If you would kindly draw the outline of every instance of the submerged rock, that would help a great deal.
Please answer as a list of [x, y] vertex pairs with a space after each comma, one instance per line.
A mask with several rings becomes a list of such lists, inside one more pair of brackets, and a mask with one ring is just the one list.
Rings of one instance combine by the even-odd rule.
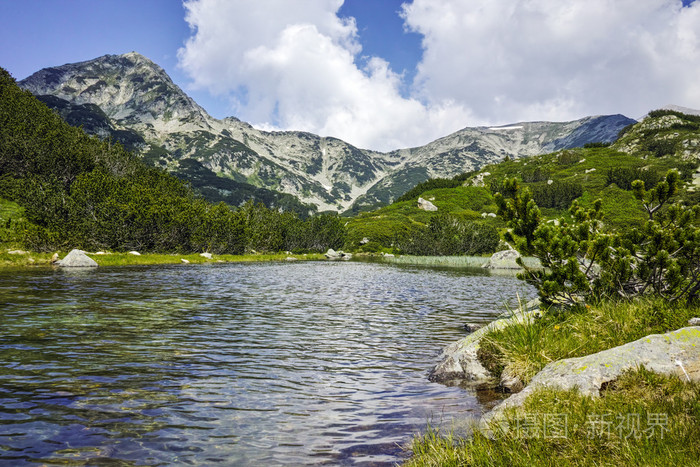
[[464, 329], [469, 333], [473, 333], [482, 328], [483, 327], [479, 324], [473, 323], [468, 323], [464, 324]]
[[558, 388], [566, 391], [577, 387], [582, 395], [598, 397], [605, 385], [619, 378], [623, 372], [643, 366], [648, 370], [665, 375], [676, 375], [685, 380], [700, 381], [700, 326], [684, 328], [664, 334], [650, 335], [630, 343], [583, 357], [566, 359], [553, 362], [544, 367], [532, 380], [524, 390], [511, 396], [496, 407], [481, 420], [485, 425], [503, 416], [505, 409], [522, 405], [527, 397], [539, 388]]
[[98, 267], [98, 264], [94, 260], [90, 258], [81, 250], [77, 249], [73, 249], [61, 260], [56, 261], [55, 264], [61, 267]]

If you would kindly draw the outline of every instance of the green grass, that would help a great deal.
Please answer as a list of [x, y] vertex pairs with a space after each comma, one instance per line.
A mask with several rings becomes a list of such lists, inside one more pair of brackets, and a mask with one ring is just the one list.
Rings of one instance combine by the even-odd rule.
[[24, 221], [24, 209], [16, 203], [0, 198], [0, 247], [5, 247], [11, 250], [18, 249], [21, 245], [22, 234], [20, 230]]
[[283, 253], [275, 254], [233, 255], [213, 255], [211, 260], [196, 254], [181, 255], [179, 254], [143, 254], [139, 256], [126, 253], [114, 253], [107, 255], [88, 255], [93, 259], [101, 266], [149, 265], [150, 264], [186, 264], [181, 260], [185, 259], [191, 264], [198, 264], [224, 262], [255, 262], [284, 261], [288, 257], [293, 257], [299, 260], [319, 260], [325, 257], [321, 254], [293, 255], [288, 255]]
[[[345, 249], [356, 249], [363, 238], [378, 242], [385, 247], [390, 247], [392, 242], [396, 235], [418, 226], [426, 225], [435, 213], [422, 210], [417, 207], [417, 197], [413, 200], [398, 202], [369, 213], [364, 213], [348, 221], [348, 238]], [[506, 226], [501, 219], [489, 217], [483, 219], [481, 213], [494, 213], [498, 210], [495, 202], [488, 189], [481, 187], [462, 187], [453, 188], [439, 188], [424, 192], [420, 196], [432, 202], [438, 209], [438, 213], [447, 213], [464, 219], [485, 222], [500, 228]]]
[[661, 376], [642, 369], [626, 373], [603, 391], [600, 398], [583, 397], [576, 391], [559, 391], [551, 389], [542, 389], [532, 394], [521, 408], [507, 411], [506, 430], [496, 430], [491, 438], [478, 429], [471, 438], [461, 438], [432, 429], [415, 438], [410, 448], [413, 456], [405, 465], [413, 466], [626, 466], [697, 465], [700, 451], [700, 383], [687, 383], [676, 377]]
[[[293, 257], [299, 260], [320, 260], [325, 258], [322, 254], [288, 255], [283, 253], [275, 254], [233, 255], [213, 255], [212, 259], [208, 259], [196, 254], [183, 255], [179, 254], [156, 254], [146, 253], [138, 256], [126, 253], [113, 253], [102, 255], [96, 255], [88, 253], [88, 256], [95, 260], [99, 266], [123, 266], [169, 264], [198, 264], [224, 262], [257, 262], [284, 261], [289, 257]], [[0, 254], [0, 268], [8, 268], [37, 266], [50, 267], [53, 254], [49, 253], [26, 252], [22, 254], [10, 254], [4, 249]], [[59, 257], [63, 258], [68, 252], [59, 252]], [[182, 259], [186, 260], [190, 263], [184, 263]]]
[[678, 307], [661, 300], [641, 300], [627, 303], [606, 303], [592, 307], [558, 313], [546, 311], [541, 318], [487, 333], [481, 341], [479, 357], [484, 365], [497, 376], [507, 367], [510, 373], [518, 377], [526, 384], [548, 363], [560, 359], [584, 356], [631, 342], [650, 334], [663, 333], [686, 326], [687, 321], [700, 313], [699, 307]]
[[405, 256], [388, 257], [384, 257], [382, 261], [394, 264], [415, 265], [419, 266], [440, 267], [480, 268], [488, 261], [489, 256], [415, 256], [403, 255]]
[[[567, 149], [554, 153], [503, 162], [483, 167], [478, 174], [490, 173], [483, 177], [484, 187], [465, 186], [427, 190], [409, 201], [401, 201], [368, 213], [363, 213], [349, 221], [347, 249], [356, 249], [364, 236], [390, 249], [394, 235], [412, 227], [426, 224], [432, 214], [417, 208], [415, 199], [419, 196], [429, 200], [438, 207], [438, 211], [473, 220], [482, 220], [481, 213], [497, 212], [490, 188], [492, 182], [498, 183], [505, 178], [520, 178], [522, 186], [542, 185], [549, 180], [582, 186], [584, 192], [579, 201], [584, 207], [589, 206], [598, 198], [603, 200], [604, 224], [611, 229], [622, 229], [641, 225], [647, 219], [639, 203], [635, 200], [631, 192], [623, 190], [614, 185], [606, 186], [608, 170], [616, 168], [645, 168], [662, 176], [670, 169], [679, 169], [681, 173], [689, 176], [698, 167], [699, 150], [690, 143], [700, 138], [697, 122], [686, 121], [687, 125], [656, 129], [660, 125], [659, 120], [655, 118], [632, 127], [619, 141], [609, 147]], [[679, 142], [676, 153], [658, 157], [649, 148], [655, 142], [670, 137], [681, 142], [690, 142], [685, 147]], [[568, 216], [566, 209], [541, 208], [543, 214], [548, 220]], [[677, 196], [690, 204], [698, 203], [698, 195], [690, 193], [684, 185]], [[487, 217], [484, 221], [500, 229], [505, 227], [502, 220]], [[464, 183], [470, 185], [476, 174]], [[535, 179], [535, 172], [540, 175]]]
[[[396, 264], [436, 267], [478, 268], [482, 268], [487, 262], [491, 255], [477, 256], [423, 256], [401, 255], [392, 257], [383, 257], [381, 261]], [[539, 263], [537, 259], [532, 257], [524, 257], [523, 260], [528, 267], [535, 268], [539, 267]], [[514, 275], [520, 270], [513, 270]]]

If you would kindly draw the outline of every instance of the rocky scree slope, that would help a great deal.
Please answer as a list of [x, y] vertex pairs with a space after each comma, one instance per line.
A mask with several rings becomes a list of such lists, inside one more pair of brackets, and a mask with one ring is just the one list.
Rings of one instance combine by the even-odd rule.
[[[207, 179], [211, 190], [223, 193], [228, 187], [216, 183], [216, 177], [254, 186], [292, 195], [320, 210], [358, 211], [389, 203], [418, 183], [434, 177], [451, 177], [509, 157], [515, 159], [600, 141], [613, 141], [621, 129], [635, 121], [621, 115], [590, 117], [567, 123], [535, 122], [496, 127], [466, 128], [424, 146], [385, 153], [357, 148], [339, 139], [294, 131], [272, 132], [261, 131], [235, 118], [215, 119], [181, 90], [159, 66], [140, 54], [134, 52], [122, 55], [108, 55], [89, 61], [43, 69], [20, 82], [21, 86], [38, 96], [52, 96], [54, 105], [63, 113], [72, 113], [74, 124], [83, 124], [85, 129], [103, 137], [109, 125], [116, 140], [122, 139], [149, 162], [188, 177], [194, 172]], [[90, 113], [100, 114], [94, 106], [108, 119], [98, 125], [81, 122], [81, 118], [96, 120]], [[65, 110], [66, 105], [74, 106], [71, 112]], [[50, 97], [41, 97], [48, 103]]]

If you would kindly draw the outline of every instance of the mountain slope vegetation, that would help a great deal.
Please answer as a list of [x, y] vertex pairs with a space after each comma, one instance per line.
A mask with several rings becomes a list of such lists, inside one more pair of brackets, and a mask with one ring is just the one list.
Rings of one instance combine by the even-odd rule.
[[8, 244], [18, 244], [40, 251], [75, 248], [178, 252], [242, 253], [246, 250], [277, 251], [288, 249], [320, 251], [343, 244], [345, 232], [343, 224], [337, 216], [323, 215], [304, 221], [291, 212], [284, 213], [249, 203], [240, 209], [232, 209], [223, 203], [214, 205], [195, 194], [187, 184], [163, 170], [148, 166], [121, 146], [86, 134], [82, 129], [68, 125], [61, 117], [27, 91], [21, 90], [9, 73], [0, 68], [0, 212], [3, 222], [1, 239]]
[[569, 215], [567, 211], [572, 201], [577, 200], [584, 207], [592, 207], [595, 199], [603, 199], [603, 221], [609, 229], [625, 229], [642, 224], [646, 219], [646, 214], [632, 192], [632, 181], [642, 179], [647, 189], [653, 188], [663, 177], [669, 169], [677, 169], [680, 175], [679, 197], [690, 206], [700, 201], [700, 174], [697, 169], [700, 162], [700, 117], [671, 110], [652, 111], [644, 121], [624, 128], [614, 143], [587, 144], [583, 147], [566, 149], [525, 159], [509, 160], [486, 166], [477, 172], [466, 173], [450, 179], [436, 179], [417, 185], [389, 206], [367, 213], [363, 213], [350, 220], [348, 226], [348, 242], [359, 249], [363, 239], [378, 243], [384, 249], [396, 244], [398, 238], [414, 229], [426, 226], [435, 214], [418, 208], [417, 198], [421, 197], [432, 202], [438, 209], [437, 214], [447, 214], [467, 220], [481, 222], [501, 229], [505, 227], [504, 221], [495, 215], [498, 209], [493, 195], [504, 190], [504, 180], [516, 177], [522, 187], [528, 188], [545, 216], [551, 221]]

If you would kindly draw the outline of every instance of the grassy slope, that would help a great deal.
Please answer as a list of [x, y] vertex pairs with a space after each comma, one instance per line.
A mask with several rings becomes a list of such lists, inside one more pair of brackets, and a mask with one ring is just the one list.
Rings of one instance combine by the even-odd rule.
[[583, 397], [575, 391], [540, 390], [529, 397], [521, 412], [510, 411], [507, 426], [510, 431], [496, 434], [492, 439], [479, 431], [470, 438], [461, 438], [431, 430], [415, 439], [411, 447], [413, 456], [406, 465], [411, 466], [608, 466], [650, 466], [697, 465], [700, 452], [700, 383], [686, 383], [676, 377], [663, 377], [641, 369], [626, 374], [603, 390], [600, 398]]
[[[496, 431], [492, 438], [478, 429], [471, 438], [461, 438], [431, 429], [415, 438], [411, 447], [413, 456], [407, 465], [416, 466], [472, 465], [476, 466], [643, 465], [690, 465], [700, 457], [700, 383], [690, 383], [678, 378], [657, 375], [640, 368], [607, 385], [600, 398], [583, 397], [576, 391], [560, 391], [552, 388], [538, 390], [527, 399], [523, 407], [507, 411], [507, 432]], [[489, 333], [482, 341], [479, 357], [488, 368], [497, 374], [506, 366], [527, 383], [539, 370], [552, 361], [587, 355], [621, 345], [655, 333], [663, 333], [686, 326], [688, 318], [700, 315], [700, 308], [672, 306], [662, 301], [649, 301], [616, 304], [606, 303], [592, 309], [559, 314], [547, 313], [538, 320]], [[655, 413], [667, 417], [661, 434], [658, 427], [652, 437], [643, 431], [650, 429], [650, 419]], [[546, 431], [546, 420], [566, 423], [566, 433], [552, 436], [556, 431]], [[630, 436], [630, 417], [639, 417], [638, 436]], [[590, 435], [593, 428], [600, 429], [596, 436]]]
[[[466, 186], [425, 191], [420, 196], [431, 201], [438, 207], [439, 211], [489, 223], [499, 228], [505, 227], [501, 220], [488, 217], [483, 220], [481, 213], [496, 213], [496, 206], [489, 188], [491, 183], [514, 177], [522, 180], [524, 175], [531, 174], [538, 169], [550, 179], [556, 181], [581, 183], [584, 191], [579, 201], [585, 206], [600, 198], [604, 201], [603, 207], [605, 214], [604, 222], [612, 228], [628, 227], [643, 222], [644, 213], [630, 191], [622, 190], [615, 185], [605, 186], [608, 169], [621, 168], [645, 168], [664, 176], [668, 169], [679, 169], [689, 186], [689, 176], [696, 170], [700, 156], [700, 131], [693, 122], [674, 115], [650, 118], [634, 126], [611, 147], [565, 150], [550, 154], [511, 161], [507, 161], [485, 167], [465, 182]], [[348, 222], [348, 248], [359, 248], [359, 242], [365, 237], [389, 247], [395, 234], [415, 226], [427, 223], [432, 214], [417, 208], [417, 195], [414, 199], [395, 203], [372, 212], [361, 214]], [[673, 154], [664, 154], [657, 158], [654, 144], [662, 141], [673, 141], [675, 146]], [[565, 210], [543, 208], [542, 213], [550, 219], [568, 215]], [[700, 202], [698, 194], [689, 193], [685, 185], [679, 195], [690, 203]], [[483, 178], [483, 187], [471, 186], [477, 177]], [[526, 187], [546, 183], [542, 182], [520, 183]]]

